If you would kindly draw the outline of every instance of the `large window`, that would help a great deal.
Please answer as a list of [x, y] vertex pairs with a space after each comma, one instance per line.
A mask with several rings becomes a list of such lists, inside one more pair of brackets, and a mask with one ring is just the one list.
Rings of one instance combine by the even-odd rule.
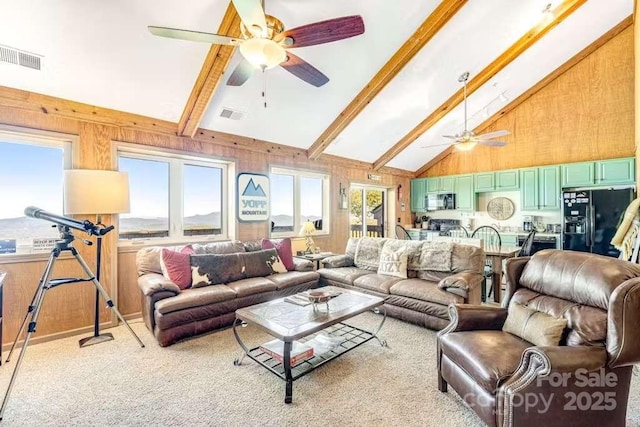
[[63, 171], [71, 166], [71, 142], [44, 137], [0, 131], [0, 254], [15, 253], [31, 253], [34, 246], [34, 240], [60, 237], [52, 222], [24, 216], [25, 207], [34, 206], [59, 215], [63, 215]]
[[329, 232], [329, 176], [312, 172], [279, 168], [273, 167], [270, 174], [271, 214], [271, 234], [275, 236], [292, 236], [297, 235], [306, 221], [314, 222], [318, 234]]
[[119, 170], [129, 173], [130, 197], [130, 212], [120, 215], [119, 231], [121, 240], [167, 238], [178, 240], [192, 236], [199, 236], [203, 239], [228, 239], [228, 211], [227, 206], [228, 164], [211, 159], [158, 152], [140, 151], [128, 146], [121, 146], [118, 152]]

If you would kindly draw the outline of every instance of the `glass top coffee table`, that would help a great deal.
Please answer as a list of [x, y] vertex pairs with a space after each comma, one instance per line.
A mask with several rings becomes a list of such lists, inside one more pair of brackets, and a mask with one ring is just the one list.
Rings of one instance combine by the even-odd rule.
[[[375, 338], [384, 347], [387, 343], [377, 336], [386, 319], [386, 312], [383, 307], [384, 299], [379, 297], [336, 287], [328, 286], [312, 290], [339, 294], [325, 303], [302, 306], [286, 301], [287, 297], [236, 310], [236, 319], [233, 325], [233, 330], [236, 340], [243, 350], [243, 354], [234, 361], [234, 365], [240, 365], [245, 356], [250, 358], [285, 381], [285, 403], [292, 403], [293, 381], [347, 352]], [[240, 339], [237, 326], [253, 325], [283, 342], [282, 360], [265, 351], [261, 346], [250, 348]], [[296, 364], [292, 362], [291, 352], [294, 341], [306, 343], [315, 349], [318, 342], [330, 341], [332, 345], [319, 354], [314, 351], [314, 355]], [[372, 332], [344, 323], [344, 321], [369, 310], [382, 314], [382, 319], [376, 330]]]

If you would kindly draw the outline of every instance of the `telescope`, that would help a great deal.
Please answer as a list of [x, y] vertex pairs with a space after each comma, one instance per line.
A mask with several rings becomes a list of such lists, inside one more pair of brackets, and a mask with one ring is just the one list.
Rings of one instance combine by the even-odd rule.
[[33, 206], [30, 206], [24, 209], [24, 214], [29, 217], [50, 221], [61, 226], [67, 227], [86, 232], [90, 235], [103, 236], [115, 228], [112, 226], [102, 228], [87, 220], [80, 221], [67, 217], [54, 214]]

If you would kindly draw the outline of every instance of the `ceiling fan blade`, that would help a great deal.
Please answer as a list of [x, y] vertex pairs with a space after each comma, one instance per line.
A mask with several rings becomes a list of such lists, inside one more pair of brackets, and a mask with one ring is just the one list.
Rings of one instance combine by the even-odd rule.
[[240, 86], [244, 84], [253, 74], [256, 68], [251, 64], [243, 57], [230, 76], [226, 84], [229, 86]]
[[242, 22], [250, 33], [257, 37], [262, 37], [267, 35], [267, 26], [265, 14], [260, 0], [231, 0]]
[[475, 137], [483, 140], [490, 139], [498, 137], [510, 135], [510, 132], [506, 130], [498, 130], [500, 131], [496, 131], [483, 134], [479, 135], [475, 135], [477, 136]]
[[364, 33], [364, 23], [360, 15], [354, 15], [317, 22], [287, 30], [279, 34], [274, 40], [279, 42], [283, 41], [284, 46], [288, 48], [293, 48], [309, 46], [327, 43], [356, 36]]
[[484, 140], [479, 140], [477, 142], [483, 145], [501, 147], [507, 145], [507, 143], [502, 141]]
[[311, 65], [299, 57], [287, 51], [287, 59], [279, 65], [302, 80], [316, 87], [322, 86], [329, 81], [328, 77]]
[[148, 26], [149, 31], [154, 35], [159, 36], [177, 39], [209, 43], [210, 44], [233, 45], [237, 45], [241, 43], [240, 39], [230, 37], [216, 34], [187, 30], [153, 26]]
[[444, 138], [452, 139], [457, 140], [459, 137], [455, 135], [443, 135]]
[[456, 145], [455, 141], [454, 143], [445, 143], [429, 145], [425, 146], [421, 146], [420, 148], [428, 148], [444, 146], [451, 146]]

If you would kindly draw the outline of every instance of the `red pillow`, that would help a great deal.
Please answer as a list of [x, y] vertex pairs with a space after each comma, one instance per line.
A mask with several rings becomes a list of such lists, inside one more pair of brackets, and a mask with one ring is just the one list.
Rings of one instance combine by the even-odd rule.
[[261, 244], [262, 249], [276, 249], [277, 253], [287, 270], [290, 271], [294, 270], [295, 266], [293, 259], [292, 251], [291, 242], [290, 238], [285, 238], [276, 243], [268, 239], [262, 239]]
[[182, 290], [189, 288], [191, 286], [192, 278], [190, 259], [190, 255], [195, 254], [194, 248], [190, 245], [187, 245], [178, 252], [167, 249], [162, 249], [161, 258], [161, 265], [164, 276], [173, 282]]

